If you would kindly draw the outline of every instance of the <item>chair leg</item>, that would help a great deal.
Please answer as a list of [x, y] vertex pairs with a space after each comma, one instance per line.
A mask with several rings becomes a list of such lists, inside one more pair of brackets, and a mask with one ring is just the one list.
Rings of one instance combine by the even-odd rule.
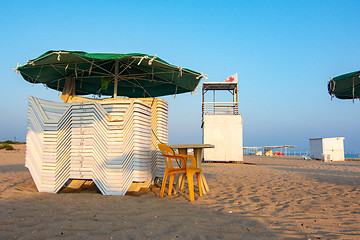
[[163, 198], [164, 193], [166, 185], [166, 183], [168, 175], [165, 171], [164, 176], [162, 182], [161, 190], [160, 194], [160, 198]]
[[198, 172], [196, 173], [197, 177], [199, 192], [199, 196], [200, 196], [204, 195], [202, 193], [202, 189], [201, 176], [200, 172]]
[[194, 201], [195, 200], [194, 196], [194, 192], [193, 177], [193, 172], [188, 171], [187, 174], [188, 183], [189, 189], [190, 201]]
[[171, 174], [170, 177], [169, 185], [168, 192], [169, 197], [172, 193], [173, 184], [174, 182], [175, 174]]

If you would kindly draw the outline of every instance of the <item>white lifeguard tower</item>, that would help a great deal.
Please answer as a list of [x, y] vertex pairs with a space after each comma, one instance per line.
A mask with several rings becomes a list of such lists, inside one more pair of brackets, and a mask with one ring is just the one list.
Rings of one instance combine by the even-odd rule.
[[[238, 87], [237, 82], [204, 82], [202, 90], [202, 118], [203, 140], [203, 144], [211, 144], [215, 146], [215, 148], [204, 149], [204, 161], [238, 162], [243, 162], [243, 132], [242, 115], [239, 114], [238, 109]], [[230, 93], [232, 96], [232, 101], [227, 101], [217, 102], [215, 98], [217, 92], [221, 93], [220, 100], [227, 97], [223, 94]], [[208, 101], [208, 98], [205, 98], [205, 94], [210, 91], [213, 91], [213, 96], [212, 101]]]

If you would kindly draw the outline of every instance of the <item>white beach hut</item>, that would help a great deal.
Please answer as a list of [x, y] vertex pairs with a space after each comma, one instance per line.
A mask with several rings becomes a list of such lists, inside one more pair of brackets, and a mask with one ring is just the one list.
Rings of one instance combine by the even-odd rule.
[[309, 139], [310, 143], [310, 157], [314, 159], [320, 159], [324, 161], [324, 162], [335, 161], [343, 161], [345, 160], [344, 155], [344, 137], [335, 137], [331, 138], [315, 138]]

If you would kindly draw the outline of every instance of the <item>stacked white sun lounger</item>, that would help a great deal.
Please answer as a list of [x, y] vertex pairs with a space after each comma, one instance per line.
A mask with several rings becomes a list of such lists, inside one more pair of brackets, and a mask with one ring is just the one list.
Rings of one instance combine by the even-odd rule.
[[149, 185], [152, 179], [157, 176], [162, 176], [163, 170], [163, 162], [154, 146], [157, 146], [157, 137], [163, 142], [167, 142], [167, 103], [161, 99], [148, 100], [130, 99], [75, 102], [70, 104], [52, 102], [29, 97], [28, 130], [27, 141], [26, 164], [39, 191], [44, 192], [58, 192], [69, 179], [92, 179], [103, 194], [110, 195], [125, 195], [131, 184], [138, 183]]
[[[162, 99], [154, 99], [151, 103], [152, 106], [151, 111], [151, 128], [153, 132], [152, 137], [152, 144], [151, 148], [153, 161], [152, 162], [152, 170], [155, 176], [162, 177], [164, 173], [165, 169], [164, 161], [163, 156], [161, 152], [157, 147], [158, 143], [167, 143], [168, 139], [168, 116], [167, 118], [168, 109], [167, 102]], [[150, 101], [145, 99], [144, 99], [146, 101]]]

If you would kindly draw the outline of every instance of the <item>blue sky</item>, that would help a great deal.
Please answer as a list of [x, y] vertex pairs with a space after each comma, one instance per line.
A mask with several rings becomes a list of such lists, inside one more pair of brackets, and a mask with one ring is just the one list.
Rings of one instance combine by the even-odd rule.
[[[23, 64], [48, 50], [57, 49], [120, 53], [139, 52], [158, 56], [172, 64], [206, 73], [209, 81], [220, 81], [237, 72], [239, 77], [239, 110], [244, 120], [244, 146], [257, 146], [285, 144], [298, 146], [298, 150], [309, 150], [309, 138], [322, 137], [345, 136], [345, 152], [360, 152], [360, 101], [331, 100], [327, 92], [327, 81], [332, 77], [360, 69], [360, 23], [359, 19], [360, 1], [60, 1], [3, 1], [0, 5], [1, 30], [0, 35], [0, 79], [1, 83], [0, 94], [0, 140], [15, 139], [25, 141], [27, 118], [27, 99], [29, 95], [49, 100], [60, 101], [56, 91], [46, 89], [40, 85], [31, 85], [18, 76], [12, 69], [18, 63]], [[201, 143], [201, 91], [197, 95], [185, 94], [165, 98], [169, 103], [169, 142], [173, 144], [182, 143]]]

